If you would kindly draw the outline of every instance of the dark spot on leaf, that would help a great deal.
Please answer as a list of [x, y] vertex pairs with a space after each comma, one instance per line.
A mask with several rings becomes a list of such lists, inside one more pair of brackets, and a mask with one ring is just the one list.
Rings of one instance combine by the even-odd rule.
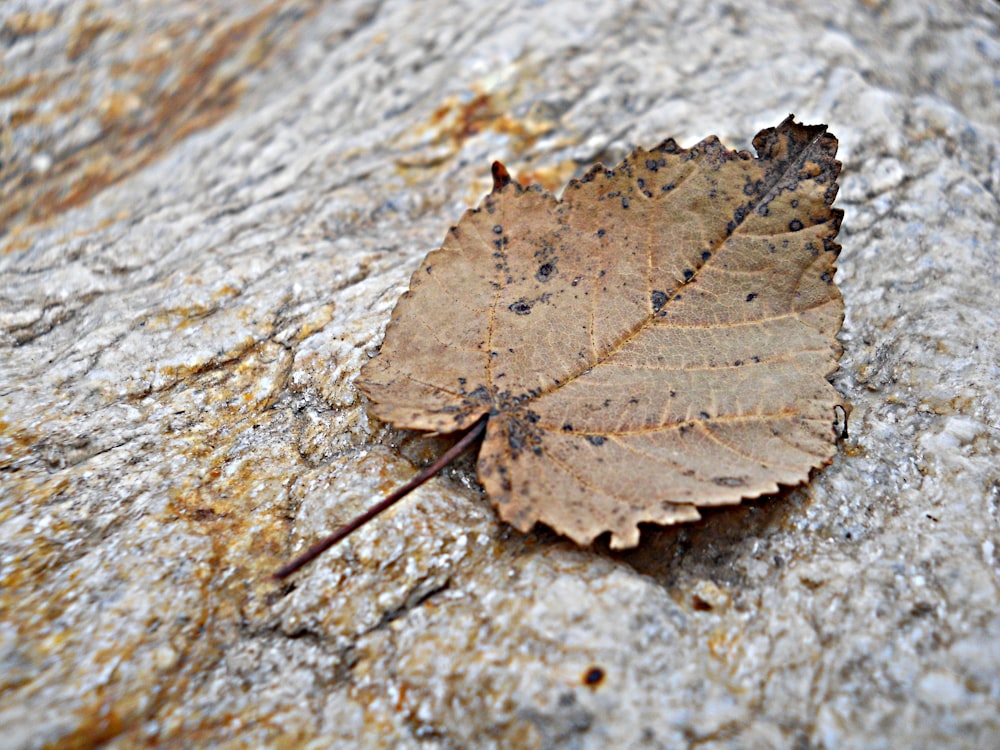
[[699, 415], [702, 419], [709, 419], [710, 417], [709, 413], [700, 410]]
[[659, 312], [667, 302], [667, 296], [665, 292], [658, 290], [654, 290], [651, 294], [651, 302], [654, 312]]
[[689, 281], [694, 275], [694, 271], [691, 269], [685, 269], [683, 273], [683, 274], [685, 281]]
[[746, 297], [746, 302], [750, 302], [754, 300], [758, 295], [757, 293], [749, 293]]
[[711, 252], [709, 251], [704, 251], [701, 253], [701, 257], [703, 261], [707, 261], [711, 256]]
[[502, 234], [503, 230], [502, 226], [500, 225], [494, 225], [492, 229], [492, 231], [496, 234]]
[[561, 429], [565, 432], [569, 432], [573, 431], [573, 427], [571, 423], [567, 423], [563, 425]]
[[713, 483], [722, 486], [736, 487], [743, 486], [747, 483], [744, 478], [738, 477], [721, 476], [712, 478]]
[[544, 263], [539, 268], [536, 274], [536, 279], [541, 282], [548, 281], [556, 272], [556, 268], [554, 264], [550, 263]]
[[628, 198], [623, 196], [621, 199], [621, 204], [623, 209], [628, 209], [630, 205]]
[[531, 306], [524, 299], [516, 301], [509, 306], [509, 310], [519, 315], [528, 315], [531, 310]]
[[606, 438], [602, 436], [587, 436], [586, 440], [590, 443], [595, 446], [601, 446], [606, 442]]
[[803, 225], [801, 221], [796, 218], [789, 223], [788, 227], [790, 231], [795, 232], [799, 231], [803, 229]]
[[599, 237], [604, 237], [606, 233], [604, 229], [598, 229], [596, 235]]

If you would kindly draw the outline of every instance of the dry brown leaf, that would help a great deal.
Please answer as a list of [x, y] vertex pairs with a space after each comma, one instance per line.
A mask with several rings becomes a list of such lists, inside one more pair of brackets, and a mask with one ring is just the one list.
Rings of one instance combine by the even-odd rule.
[[638, 149], [612, 170], [599, 165], [567, 186], [560, 201], [536, 186], [522, 189], [496, 164], [494, 191], [449, 231], [442, 247], [428, 255], [393, 312], [380, 354], [365, 365], [357, 384], [373, 401], [374, 414], [397, 427], [446, 433], [466, 428], [487, 414], [486, 436], [478, 458], [478, 476], [502, 518], [524, 532], [540, 521], [583, 545], [608, 530], [615, 549], [637, 545], [641, 521], [668, 524], [698, 519], [697, 507], [731, 504], [804, 481], [812, 468], [829, 463], [835, 452], [834, 410], [842, 401], [827, 379], [837, 368], [843, 301], [833, 279], [842, 211], [831, 207], [838, 190], [837, 139], [822, 126], [803, 126], [791, 118], [758, 134], [752, 142], [759, 155], [726, 150], [714, 136], [685, 151], [670, 139], [649, 151]]

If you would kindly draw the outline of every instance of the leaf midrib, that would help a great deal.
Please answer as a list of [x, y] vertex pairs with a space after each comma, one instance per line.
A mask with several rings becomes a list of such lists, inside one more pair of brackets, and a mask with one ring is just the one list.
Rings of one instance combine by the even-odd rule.
[[[637, 325], [627, 331], [608, 349], [606, 355], [598, 357], [552, 386], [542, 389], [534, 396], [525, 395], [518, 402], [518, 408], [551, 394], [574, 382], [582, 375], [595, 367], [605, 363], [645, 329], [656, 316], [663, 312], [674, 300], [676, 290], [693, 282], [702, 274], [703, 270], [717, 259], [717, 249], [730, 239], [764, 200], [770, 198], [777, 187], [792, 170], [800, 168], [806, 156], [826, 133], [825, 129], [812, 138], [793, 159], [789, 160], [786, 167], [778, 172], [758, 198], [745, 204], [746, 208], [738, 225], [718, 243], [711, 246], [709, 259], [698, 268], [694, 275], [672, 291], [664, 305], [659, 311], [642, 319]], [[491, 399], [494, 392], [494, 384], [492, 376], [492, 362], [487, 350], [487, 380]], [[489, 338], [491, 343], [497, 302], [495, 301], [491, 311]], [[704, 161], [699, 161], [697, 169], [685, 177], [685, 181], [696, 172], [701, 171]], [[498, 300], [503, 287], [502, 279], [498, 283], [501, 287], [494, 299]], [[494, 403], [495, 407], [502, 412], [510, 412], [501, 408], [500, 403]], [[675, 190], [664, 196], [657, 196], [657, 198], [677, 195]], [[754, 161], [763, 161], [759, 153]], [[651, 255], [651, 248], [646, 252]]]

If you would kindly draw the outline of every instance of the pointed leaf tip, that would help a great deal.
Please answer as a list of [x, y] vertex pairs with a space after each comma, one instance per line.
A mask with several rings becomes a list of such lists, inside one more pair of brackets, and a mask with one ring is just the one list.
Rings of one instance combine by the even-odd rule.
[[494, 161], [491, 168], [493, 183], [492, 193], [498, 193], [507, 185], [511, 183], [511, 177], [505, 166], [499, 161]]

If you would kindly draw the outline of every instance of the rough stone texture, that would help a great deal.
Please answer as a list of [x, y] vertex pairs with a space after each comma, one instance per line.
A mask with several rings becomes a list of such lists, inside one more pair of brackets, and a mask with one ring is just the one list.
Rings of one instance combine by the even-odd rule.
[[[368, 747], [995, 747], [1000, 741], [1000, 335], [1000, 130], [1000, 12], [994, 2], [608, 2], [263, 4], [56, 3], [34, 0], [3, 4], [0, 80], [2, 226], [0, 268], [0, 723], [4, 747], [162, 745]], [[525, 537], [497, 523], [466, 459], [306, 570], [287, 588], [266, 579], [277, 564], [408, 477], [448, 442], [391, 430], [371, 419], [352, 382], [421, 257], [488, 187], [491, 159], [554, 188], [588, 164], [673, 135], [684, 145], [714, 133], [735, 147], [792, 111], [804, 122], [827, 122], [841, 140], [843, 229], [839, 279], [847, 304], [842, 367], [834, 382], [853, 406], [850, 437], [836, 461], [804, 487], [717, 513], [690, 527], [645, 530], [637, 552], [579, 549], [543, 529]]]

